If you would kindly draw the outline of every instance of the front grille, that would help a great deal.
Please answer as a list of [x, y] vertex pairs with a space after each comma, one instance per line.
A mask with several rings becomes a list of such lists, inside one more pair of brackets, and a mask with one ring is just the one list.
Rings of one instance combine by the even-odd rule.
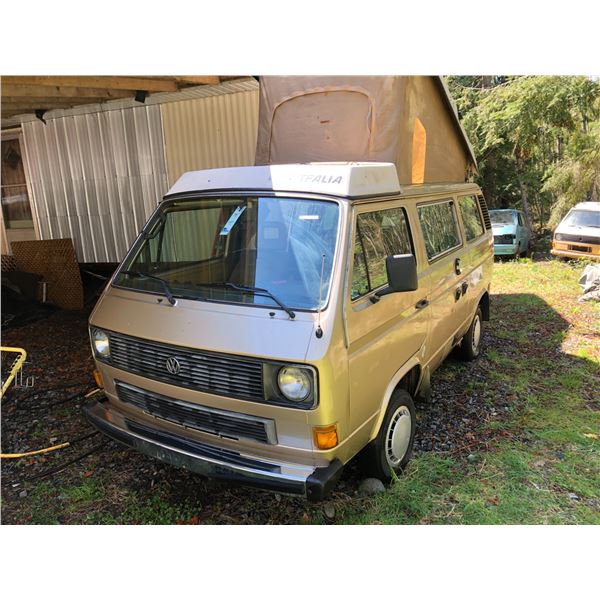
[[256, 418], [241, 414], [218, 410], [174, 399], [125, 384], [116, 381], [116, 388], [119, 399], [124, 402], [134, 405], [150, 415], [181, 425], [223, 437], [237, 439], [244, 438], [272, 444], [276, 443], [275, 427], [272, 420]]
[[[124, 335], [119, 333], [109, 332], [110, 344], [110, 364], [117, 368], [155, 380], [165, 382], [173, 385], [230, 397], [264, 402], [263, 375], [262, 362], [241, 357], [170, 345]], [[167, 367], [167, 359], [176, 359], [174, 372], [170, 372]]]
[[492, 229], [491, 221], [490, 218], [487, 206], [485, 199], [482, 195], [478, 195], [477, 197], [483, 217], [485, 225], [486, 230]]
[[494, 236], [494, 244], [504, 245], [508, 245], [513, 244], [515, 237], [514, 235], [510, 234], [506, 234], [504, 235], [500, 235]]
[[584, 252], [588, 253], [592, 251], [591, 247], [587, 246], [569, 245], [568, 244], [568, 249], [574, 251], [580, 252]]
[[281, 468], [277, 465], [261, 461], [243, 456], [239, 453], [228, 449], [220, 448], [211, 445], [180, 437], [171, 433], [156, 430], [130, 420], [126, 420], [127, 427], [131, 432], [139, 434], [152, 441], [191, 453], [200, 457], [216, 459], [233, 465], [247, 467], [264, 471], [277, 472], [281, 472]]
[[556, 236], [557, 241], [562, 241], [577, 242], [585, 244], [600, 244], [600, 236], [596, 237], [588, 236], [583, 236], [571, 234], [560, 234], [560, 239]]

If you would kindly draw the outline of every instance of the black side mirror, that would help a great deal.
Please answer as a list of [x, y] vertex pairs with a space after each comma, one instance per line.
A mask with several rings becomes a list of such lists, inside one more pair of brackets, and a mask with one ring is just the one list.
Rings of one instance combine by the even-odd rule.
[[386, 268], [388, 280], [388, 287], [387, 287], [373, 295], [371, 299], [376, 302], [382, 296], [397, 292], [414, 291], [418, 289], [418, 278], [416, 261], [414, 255], [410, 254], [400, 254], [386, 257]]

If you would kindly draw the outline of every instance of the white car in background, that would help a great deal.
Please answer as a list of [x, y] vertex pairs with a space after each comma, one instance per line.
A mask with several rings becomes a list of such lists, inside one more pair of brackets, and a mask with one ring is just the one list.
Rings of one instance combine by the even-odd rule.
[[551, 252], [553, 255], [565, 258], [584, 258], [600, 260], [600, 202], [582, 202], [573, 207], [557, 227], [554, 233]]

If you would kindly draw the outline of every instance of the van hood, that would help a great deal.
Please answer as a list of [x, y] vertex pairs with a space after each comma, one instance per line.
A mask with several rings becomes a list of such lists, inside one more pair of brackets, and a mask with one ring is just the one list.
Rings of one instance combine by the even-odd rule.
[[226, 353], [296, 362], [305, 361], [309, 343], [315, 329], [313, 313], [295, 311], [297, 317], [292, 321], [285, 312], [276, 307], [263, 308], [179, 299], [176, 306], [171, 306], [163, 296], [119, 289], [109, 286], [90, 316], [90, 324], [100, 328], [167, 344]]
[[594, 227], [582, 227], [570, 226], [559, 224], [554, 233], [555, 236], [558, 233], [584, 237], [588, 238], [591, 237], [600, 239], [600, 228]]

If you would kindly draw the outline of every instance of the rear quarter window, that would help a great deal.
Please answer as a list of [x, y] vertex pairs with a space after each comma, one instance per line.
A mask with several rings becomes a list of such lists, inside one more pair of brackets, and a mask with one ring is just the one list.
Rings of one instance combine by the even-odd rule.
[[481, 236], [485, 231], [485, 226], [481, 216], [477, 200], [475, 196], [465, 196], [459, 198], [458, 202], [467, 241], [471, 241]]

